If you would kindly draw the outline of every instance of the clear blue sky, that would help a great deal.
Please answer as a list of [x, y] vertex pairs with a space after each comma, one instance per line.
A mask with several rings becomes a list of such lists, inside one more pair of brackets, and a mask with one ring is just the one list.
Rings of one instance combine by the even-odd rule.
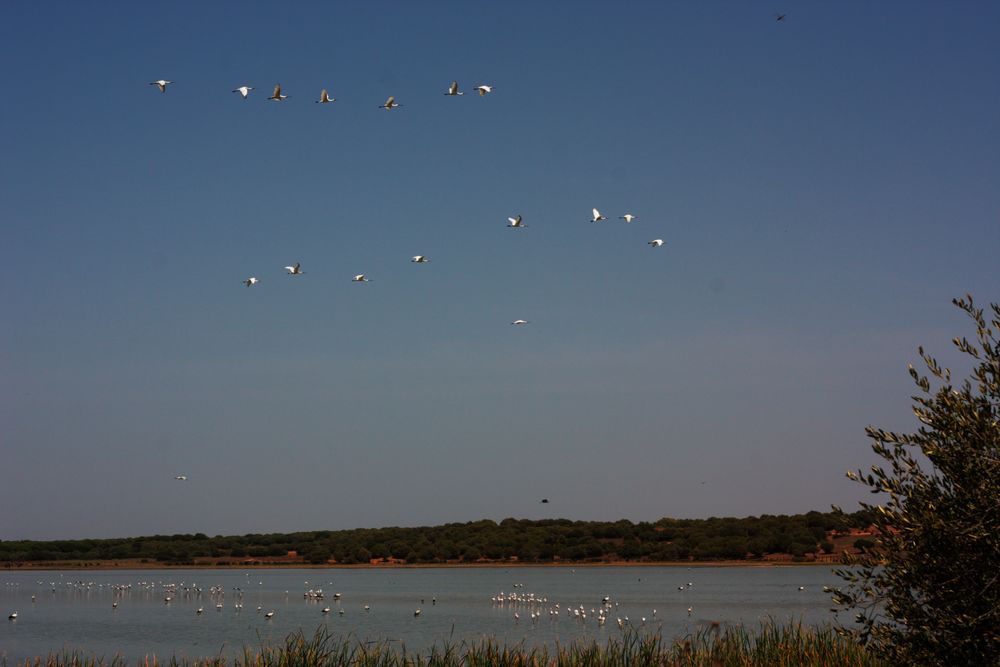
[[[918, 344], [943, 353], [950, 337], [970, 332], [949, 298], [971, 291], [980, 301], [1000, 300], [1000, 85], [1000, 6], [994, 3], [740, 3], [549, 2], [155, 3], [6, 2], [0, 9], [0, 128], [0, 539], [117, 536], [198, 531], [215, 534], [426, 524], [491, 518], [645, 519], [800, 512], [863, 497], [843, 472], [872, 462], [863, 427], [911, 428], [907, 367]], [[488, 97], [441, 95], [452, 80], [495, 86]], [[281, 104], [264, 100], [277, 81], [291, 97]], [[298, 260], [308, 274], [286, 278], [281, 267]], [[339, 100], [330, 106], [312, 103], [324, 86]], [[527, 230], [506, 229], [506, 217], [522, 213]], [[389, 113], [377, 108], [391, 93], [404, 106]], [[257, 87], [246, 102], [230, 91], [242, 83]], [[147, 83], [161, 77], [176, 82], [163, 95]], [[616, 218], [628, 210], [640, 216], [631, 226]], [[594, 205], [611, 219], [589, 223]], [[251, 274], [262, 282], [250, 290], [239, 283]], [[350, 283], [362, 271], [372, 283]]]

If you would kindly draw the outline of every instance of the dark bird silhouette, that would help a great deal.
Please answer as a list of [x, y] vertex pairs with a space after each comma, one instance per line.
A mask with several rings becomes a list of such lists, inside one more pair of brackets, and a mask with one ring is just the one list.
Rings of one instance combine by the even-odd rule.
[[539, 502], [542, 504], [548, 504], [549, 502], [550, 501], [546, 498], [544, 498]]
[[782, 22], [786, 19], [787, 15], [788, 14], [784, 14], [776, 13], [775, 18], [777, 22]]

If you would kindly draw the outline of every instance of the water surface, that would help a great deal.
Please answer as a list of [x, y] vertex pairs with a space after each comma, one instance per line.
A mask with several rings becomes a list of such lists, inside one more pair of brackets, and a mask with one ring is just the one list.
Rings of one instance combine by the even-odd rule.
[[[815, 624], [835, 621], [824, 586], [839, 582], [827, 567], [676, 567], [366, 569], [140, 570], [9, 571], [0, 574], [0, 612], [18, 611], [18, 620], [0, 623], [0, 657], [12, 662], [56, 651], [77, 650], [106, 658], [118, 654], [133, 659], [149, 655], [199, 657], [232, 652], [267, 641], [276, 641], [299, 629], [310, 633], [322, 624], [335, 634], [351, 633], [360, 640], [389, 640], [405, 645], [408, 650], [423, 650], [435, 642], [473, 640], [490, 637], [509, 644], [550, 645], [582, 638], [603, 640], [619, 633], [617, 618], [660, 632], [677, 638], [713, 622], [755, 625], [769, 618]], [[539, 604], [497, 604], [490, 599], [503, 593], [547, 599]], [[598, 626], [595, 613], [606, 595], [613, 601], [605, 626]], [[305, 590], [323, 588], [324, 601], [304, 600]], [[583, 606], [587, 619], [576, 618], [570, 610]], [[533, 622], [529, 616], [534, 610], [540, 617]], [[212, 596], [213, 585], [223, 592]], [[131, 585], [120, 593], [116, 587]]]

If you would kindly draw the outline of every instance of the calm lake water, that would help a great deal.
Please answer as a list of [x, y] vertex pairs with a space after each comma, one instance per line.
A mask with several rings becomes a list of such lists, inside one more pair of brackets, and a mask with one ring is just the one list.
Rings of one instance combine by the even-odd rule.
[[[404, 643], [408, 650], [425, 650], [430, 644], [492, 637], [504, 643], [548, 644], [595, 638], [603, 640], [620, 632], [616, 619], [628, 617], [630, 623], [661, 631], [665, 636], [680, 637], [714, 621], [754, 626], [768, 618], [814, 624], [835, 621], [824, 586], [839, 582], [827, 567], [714, 568], [704, 567], [612, 567], [590, 568], [527, 568], [346, 570], [342, 569], [240, 570], [45, 571], [0, 573], [0, 659], [9, 663], [56, 651], [75, 650], [107, 658], [118, 653], [133, 660], [145, 655], [203, 657], [279, 640], [299, 629], [310, 633], [320, 626], [364, 640], [390, 640]], [[538, 604], [495, 603], [490, 599], [502, 593], [548, 599]], [[595, 613], [606, 595], [613, 600], [605, 626], [598, 626]], [[325, 600], [304, 600], [305, 590], [322, 588]], [[572, 614], [582, 605], [586, 612], [585, 621]], [[5, 617], [16, 609], [17, 619], [9, 622]], [[533, 623], [531, 611], [541, 612]], [[559, 615], [550, 614], [559, 604]]]

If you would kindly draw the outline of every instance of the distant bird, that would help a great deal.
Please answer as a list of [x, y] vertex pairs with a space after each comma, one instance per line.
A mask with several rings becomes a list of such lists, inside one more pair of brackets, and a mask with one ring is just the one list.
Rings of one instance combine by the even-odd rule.
[[9, 620], [16, 620], [18, 616], [18, 612], [17, 611], [13, 611], [8, 615]]
[[425, 263], [429, 262], [429, 260], [426, 256], [418, 255], [412, 257], [411, 262], [416, 263]]
[[324, 607], [322, 610], [323, 615], [324, 614], [326, 614], [330, 613], [331, 609], [330, 607]]
[[203, 613], [203, 609], [204, 608], [200, 607], [196, 609], [196, 614], [200, 614], [199, 615]]
[[274, 611], [270, 611], [264, 614], [266, 619], [271, 619], [273, 616], [275, 612]]
[[782, 22], [786, 20], [787, 14], [779, 13], [775, 13], [774, 15], [777, 22]]
[[117, 608], [118, 606], [118, 602], [116, 601], [114, 601], [112, 606], [114, 607], [112, 608]]
[[334, 98], [330, 98], [326, 89], [323, 89], [321, 92], [320, 99], [315, 102], [318, 103], [327, 103], [334, 102], [337, 100]]
[[249, 86], [244, 85], [237, 88], [231, 92], [237, 93], [236, 92], [240, 93], [243, 99], [247, 99], [250, 91], [254, 90], [254, 88]]
[[805, 587], [803, 586], [799, 586], [798, 589], [800, 591], [804, 591], [805, 589]]
[[521, 319], [518, 319], [510, 323], [513, 325], [517, 325], [518, 326], [525, 325], [529, 323], [529, 321]]
[[267, 100], [281, 101], [286, 100], [288, 96], [281, 93], [281, 84], [276, 84], [274, 88], [273, 94]]
[[288, 266], [284, 267], [289, 275], [299, 275], [303, 274], [300, 267], [300, 263], [297, 262], [294, 266]]
[[648, 244], [652, 246], [650, 247], [657, 248], [663, 246], [665, 242], [664, 241], [663, 239], [655, 239], [648, 242]]
[[175, 480], [182, 481], [186, 481], [188, 476], [184, 475], [178, 475], [174, 477]]
[[420, 615], [421, 614], [421, 610], [422, 609], [418, 608], [414, 611], [414, 617], [416, 617]]
[[687, 609], [687, 612], [689, 616], [692, 614], [693, 608], [689, 606]]
[[399, 104], [395, 102], [394, 96], [390, 96], [384, 104], [379, 106], [379, 108], [383, 108], [387, 110], [392, 110], [390, 109], [396, 108], [400, 106]]
[[509, 223], [506, 227], [513, 228], [523, 228], [527, 226], [522, 221], [522, 217], [519, 213], [515, 218], [508, 218]]
[[453, 81], [449, 87], [447, 92], [443, 94], [450, 96], [459, 96], [464, 95], [464, 92], [460, 92], [458, 88], [459, 88], [457, 81]]
[[626, 221], [626, 223], [630, 223], [638, 217], [634, 215], [629, 213], [624, 214], [626, 215], [620, 216], [620, 219], [622, 219]]
[[481, 85], [474, 88], [478, 92], [480, 96], [484, 96], [487, 94], [492, 92], [492, 86], [486, 85]]
[[544, 498], [539, 502], [542, 504], [547, 504], [549, 503], [549, 499], [545, 498]]
[[260, 281], [255, 277], [251, 276], [243, 281], [242, 282], [245, 286], [250, 287], [258, 283]]
[[366, 282], [370, 282], [370, 281], [366, 276], [365, 274], [358, 274], [352, 278], [352, 282], [356, 282], [361, 283]]
[[597, 222], [608, 219], [600, 213], [598, 209], [594, 208], [592, 211], [592, 222]]
[[154, 85], [158, 87], [161, 93], [165, 93], [167, 85], [174, 83], [171, 81], [161, 79], [153, 82], [150, 82], [149, 85]]
[[366, 612], [370, 611], [370, 605], [366, 604], [365, 606], [364, 604], [364, 609]]

